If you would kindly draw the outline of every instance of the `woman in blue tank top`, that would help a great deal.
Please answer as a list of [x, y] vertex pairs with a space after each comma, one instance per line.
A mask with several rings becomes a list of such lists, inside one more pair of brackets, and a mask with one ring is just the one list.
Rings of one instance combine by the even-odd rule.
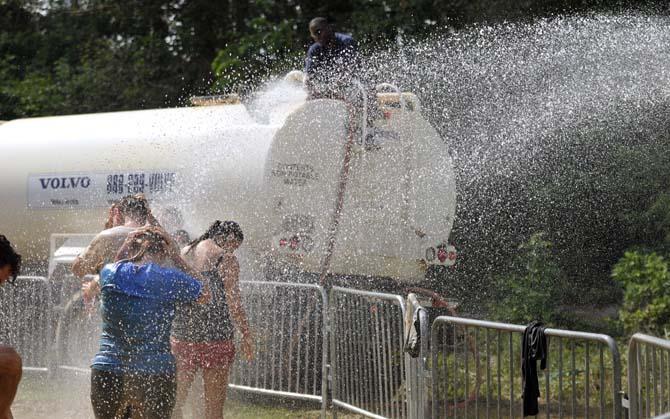
[[[176, 246], [171, 242], [167, 233], [158, 227], [144, 227], [130, 234], [118, 254], [131, 256], [105, 266], [100, 273], [100, 284], [102, 327], [99, 350], [92, 362], [91, 371], [91, 399], [95, 416], [99, 419], [117, 418], [125, 412], [128, 405], [133, 405], [133, 412], [149, 419], [170, 418], [175, 403], [176, 391], [175, 363], [169, 341], [172, 323], [177, 303], [193, 302], [204, 303], [210, 298], [206, 279], [203, 284], [195, 278], [201, 278], [200, 274], [193, 270], [183, 261]], [[170, 263], [180, 269], [166, 267]]]
[[189, 264], [209, 279], [212, 297], [209, 303], [202, 305], [185, 304], [179, 307], [172, 329], [172, 350], [177, 362], [177, 374], [178, 390], [174, 418], [182, 418], [181, 410], [197, 370], [202, 369], [205, 394], [205, 418], [210, 419], [222, 418], [230, 368], [233, 362], [235, 353], [234, 339], [234, 325], [241, 334], [241, 349], [247, 360], [253, 359], [253, 342], [245, 312], [242, 306], [239, 287], [239, 265], [234, 253], [244, 240], [242, 230], [236, 222], [230, 221], [223, 222], [216, 220], [206, 232], [183, 249], [182, 254]]

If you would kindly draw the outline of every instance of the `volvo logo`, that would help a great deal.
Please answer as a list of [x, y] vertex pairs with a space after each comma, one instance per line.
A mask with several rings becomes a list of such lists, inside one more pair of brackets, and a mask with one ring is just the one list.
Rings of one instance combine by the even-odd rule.
[[65, 189], [89, 188], [91, 181], [90, 177], [84, 176], [79, 176], [75, 177], [53, 177], [39, 178], [40, 184], [43, 190], [50, 189], [56, 190]]

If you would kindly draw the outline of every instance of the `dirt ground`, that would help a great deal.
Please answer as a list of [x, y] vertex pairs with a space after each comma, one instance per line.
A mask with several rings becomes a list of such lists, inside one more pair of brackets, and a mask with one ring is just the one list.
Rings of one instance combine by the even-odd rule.
[[[93, 419], [92, 411], [89, 398], [89, 385], [86, 377], [71, 377], [66, 379], [50, 380], [40, 377], [25, 375], [22, 381], [12, 409], [15, 419]], [[287, 402], [278, 400], [269, 400], [265, 398], [251, 399], [250, 396], [232, 393], [226, 403], [224, 414], [227, 419], [249, 419], [294, 418], [315, 419], [320, 417], [320, 411], [318, 406]], [[194, 419], [202, 415], [192, 411], [191, 406], [187, 406], [185, 413], [185, 419]], [[338, 415], [338, 417], [354, 418], [358, 415]]]

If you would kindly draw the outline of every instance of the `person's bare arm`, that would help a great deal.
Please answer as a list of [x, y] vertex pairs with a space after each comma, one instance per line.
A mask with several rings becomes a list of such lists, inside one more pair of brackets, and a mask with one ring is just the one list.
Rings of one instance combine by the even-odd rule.
[[86, 271], [88, 270], [88, 266], [79, 254], [75, 259], [73, 264], [71, 268], [72, 273], [76, 276], [80, 278], [81, 278], [86, 275]]
[[101, 290], [100, 286], [99, 277], [95, 275], [91, 280], [82, 282], [81, 290], [85, 301], [91, 301], [95, 296], [99, 295]]
[[100, 236], [96, 236], [85, 250], [75, 258], [75, 260], [71, 268], [72, 273], [77, 277], [82, 278], [86, 275], [92, 275], [97, 274], [97, 270], [103, 262], [100, 250], [103, 245], [103, 240]]
[[163, 230], [163, 235], [168, 243], [168, 255], [174, 266], [190, 276], [202, 283], [202, 292], [200, 298], [195, 302], [199, 304], [206, 304], [211, 300], [211, 296], [209, 284], [209, 280], [196, 270], [188, 263], [182, 257], [178, 246], [167, 232]]
[[200, 298], [195, 303], [202, 304], [206, 304], [211, 300], [211, 296], [209, 284], [209, 280], [206, 278], [199, 272], [192, 268], [179, 254], [180, 253], [175, 253], [172, 260], [176, 268], [181, 270], [190, 276], [201, 282], [202, 286], [202, 292]]
[[16, 351], [11, 347], [0, 345], [0, 417], [7, 417], [11, 418], [11, 413], [10, 409], [16, 393], [22, 374], [22, 362], [20, 357]]
[[239, 287], [239, 264], [236, 258], [230, 255], [226, 255], [223, 262], [220, 266], [220, 273], [224, 279], [224, 285], [226, 293], [226, 298], [230, 313], [236, 325], [242, 336], [241, 345], [242, 352], [247, 360], [253, 359], [254, 351], [254, 345], [246, 314], [241, 301], [241, 293]]

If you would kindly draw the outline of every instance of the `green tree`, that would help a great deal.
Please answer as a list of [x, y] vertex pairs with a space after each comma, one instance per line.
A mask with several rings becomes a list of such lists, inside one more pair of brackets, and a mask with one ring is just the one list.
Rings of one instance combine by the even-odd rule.
[[277, 72], [289, 69], [292, 65], [300, 68], [301, 53], [294, 46], [296, 42], [293, 24], [288, 20], [283, 20], [278, 23], [273, 23], [265, 17], [261, 16], [244, 22], [249, 27], [247, 33], [241, 34], [235, 42], [231, 42], [218, 52], [212, 64], [212, 68], [217, 79], [216, 89], [220, 91], [228, 91], [232, 89], [253, 88]]
[[496, 277], [491, 309], [492, 316], [497, 320], [515, 323], [528, 323], [533, 320], [540, 320], [547, 322], [555, 321], [555, 313], [561, 299], [565, 285], [565, 277], [556, 263], [552, 251], [552, 244], [546, 240], [544, 233], [534, 233], [528, 241], [519, 246], [519, 252], [513, 263], [513, 267], [510, 272]]
[[131, 2], [116, 0], [2, 0], [0, 7], [0, 119], [33, 116], [107, 111], [180, 105], [188, 95], [209, 92], [214, 82], [217, 90], [237, 90], [242, 87], [256, 84], [270, 73], [302, 66], [302, 56], [311, 41], [307, 32], [307, 23], [313, 16], [326, 15], [334, 17], [341, 31], [354, 33], [364, 49], [394, 45], [398, 36], [421, 39], [443, 26], [458, 27], [484, 21], [493, 23], [511, 19], [526, 19], [568, 10], [580, 11], [592, 8], [618, 7], [619, 0], [602, 0], [594, 3], [581, 0], [559, 1], [528, 0], [520, 2], [483, 0], [438, 2], [434, 0], [390, 0], [383, 2], [360, 0], [294, 0], [282, 2], [273, 0], [213, 2], [205, 0], [150, 0]]
[[668, 271], [668, 263], [665, 258], [654, 253], [626, 252], [623, 258], [614, 266], [612, 277], [624, 287], [624, 301], [620, 313], [620, 319], [628, 333], [632, 333], [640, 331], [667, 338], [670, 334], [670, 295], [668, 291], [670, 287], [670, 275]]

